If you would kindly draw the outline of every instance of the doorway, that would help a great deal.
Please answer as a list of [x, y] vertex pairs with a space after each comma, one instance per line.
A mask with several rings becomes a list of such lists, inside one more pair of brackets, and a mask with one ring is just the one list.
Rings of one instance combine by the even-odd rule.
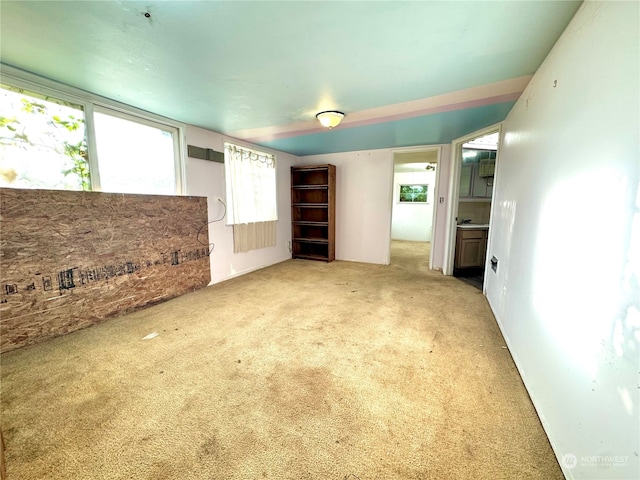
[[486, 270], [488, 246], [496, 163], [498, 155], [500, 125], [496, 125], [453, 141], [452, 170], [450, 188], [451, 198], [447, 215], [447, 236], [444, 271], [445, 274], [459, 277], [484, 292], [484, 275]]
[[390, 259], [392, 263], [400, 260], [396, 253], [402, 250], [410, 249], [416, 261], [416, 266], [430, 268], [433, 262], [432, 241], [434, 236], [436, 213], [435, 203], [437, 198], [439, 148], [421, 148], [393, 151], [393, 174], [391, 220], [391, 244]]

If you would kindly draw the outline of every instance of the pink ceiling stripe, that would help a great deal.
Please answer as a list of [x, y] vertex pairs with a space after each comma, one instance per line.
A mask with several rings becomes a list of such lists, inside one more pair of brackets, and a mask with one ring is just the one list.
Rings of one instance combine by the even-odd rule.
[[[506, 94], [466, 101], [458, 103], [454, 103], [427, 108], [374, 118], [343, 122], [339, 128], [343, 129], [377, 124], [446, 112], [466, 109], [517, 100], [522, 92], [512, 92]], [[326, 128], [321, 127], [311, 129], [307, 128], [298, 130], [244, 138], [243, 140], [251, 142], [267, 141], [298, 136], [325, 132]]]

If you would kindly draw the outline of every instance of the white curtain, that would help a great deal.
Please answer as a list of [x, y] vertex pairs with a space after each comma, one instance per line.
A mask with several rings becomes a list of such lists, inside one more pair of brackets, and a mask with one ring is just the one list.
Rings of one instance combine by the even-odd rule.
[[225, 172], [227, 199], [227, 224], [234, 226], [234, 253], [276, 245], [275, 224], [277, 219], [275, 155], [256, 151], [225, 142]]
[[244, 224], [238, 224], [233, 226], [234, 245], [234, 253], [245, 252], [250, 250], [268, 247], [276, 245], [276, 221], [262, 222]]

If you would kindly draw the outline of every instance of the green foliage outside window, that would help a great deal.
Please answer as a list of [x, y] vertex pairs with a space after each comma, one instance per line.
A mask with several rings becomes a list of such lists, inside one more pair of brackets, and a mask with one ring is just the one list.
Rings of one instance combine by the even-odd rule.
[[400, 194], [399, 201], [405, 203], [403, 202], [418, 203], [427, 203], [427, 193], [428, 185], [400, 185]]
[[91, 190], [84, 115], [81, 107], [52, 99], [28, 95], [22, 91], [12, 91], [4, 86], [0, 91], [0, 185], [22, 188], [51, 188], [58, 189]]

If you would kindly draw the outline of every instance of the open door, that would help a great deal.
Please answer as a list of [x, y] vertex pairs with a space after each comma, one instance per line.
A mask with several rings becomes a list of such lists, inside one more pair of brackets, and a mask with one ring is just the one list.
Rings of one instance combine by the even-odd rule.
[[[477, 259], [477, 265], [483, 273], [486, 269], [486, 258], [488, 233], [492, 208], [493, 187], [495, 179], [493, 171], [497, 158], [501, 124], [497, 124], [456, 139], [452, 143], [449, 195], [450, 200], [447, 211], [443, 274], [452, 276], [462, 264], [463, 269], [472, 265], [469, 259], [475, 255]], [[456, 265], [456, 250], [466, 246], [458, 234], [463, 232], [468, 229], [467, 235], [470, 239], [467, 251], [458, 251], [458, 265]], [[497, 138], [496, 144], [488, 145]], [[496, 150], [492, 156], [491, 150]], [[483, 229], [488, 230], [484, 234]]]

